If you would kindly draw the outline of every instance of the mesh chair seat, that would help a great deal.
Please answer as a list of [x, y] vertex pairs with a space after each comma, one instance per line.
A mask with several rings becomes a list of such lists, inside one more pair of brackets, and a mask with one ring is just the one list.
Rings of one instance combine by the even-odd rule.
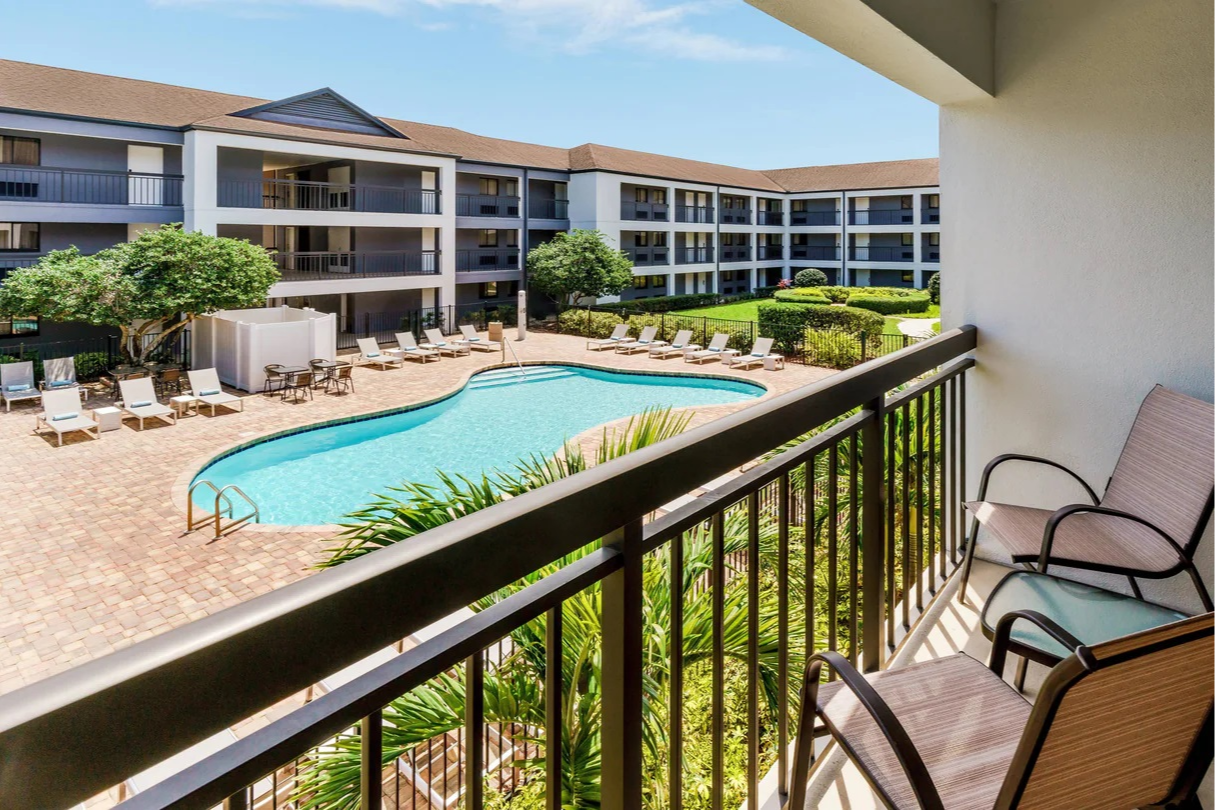
[[[867, 679], [906, 729], [925, 764], [947, 810], [990, 810], [994, 804], [1031, 711], [1030, 704], [984, 665], [964, 653], [869, 675]], [[887, 738], [852, 693], [838, 681], [819, 686], [818, 707], [836, 739], [843, 741], [891, 806], [898, 809], [920, 807]]]
[[[1174, 548], [1152, 529], [1129, 520], [1091, 513], [1081, 513], [1067, 517], [1058, 526], [1051, 549], [1052, 561], [1065, 566], [1067, 560], [1141, 571], [1167, 571], [1183, 561]], [[1035, 562], [1041, 553], [1045, 526], [1054, 511], [1000, 503], [975, 501], [966, 504], [966, 508], [1009, 552], [1016, 562]]]

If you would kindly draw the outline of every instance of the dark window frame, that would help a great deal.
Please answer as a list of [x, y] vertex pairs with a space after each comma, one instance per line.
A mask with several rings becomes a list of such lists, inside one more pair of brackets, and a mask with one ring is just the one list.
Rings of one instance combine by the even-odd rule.
[[[41, 139], [22, 136], [0, 135], [0, 163], [10, 165], [41, 166]], [[36, 154], [35, 162], [19, 162], [15, 160], [17, 143], [32, 144]]]
[[[0, 253], [20, 253], [41, 252], [41, 223], [35, 222], [24, 222], [6, 221], [0, 223], [0, 225], [10, 225], [10, 234], [16, 233], [16, 226], [33, 226], [33, 231], [36, 236], [34, 247], [22, 247], [18, 246], [6, 248], [0, 248]], [[19, 239], [13, 239], [13, 244], [19, 244]]]

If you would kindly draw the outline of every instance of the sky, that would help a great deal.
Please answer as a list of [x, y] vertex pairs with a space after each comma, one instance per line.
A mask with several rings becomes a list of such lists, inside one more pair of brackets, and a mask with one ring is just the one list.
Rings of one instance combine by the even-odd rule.
[[329, 86], [374, 114], [453, 127], [484, 135], [568, 148], [589, 142], [757, 169], [937, 156], [937, 107], [739, 0], [153, 0], [42, 0], [7, 4], [4, 26], [12, 31], [54, 30], [54, 36], [7, 37], [0, 57], [272, 99]]

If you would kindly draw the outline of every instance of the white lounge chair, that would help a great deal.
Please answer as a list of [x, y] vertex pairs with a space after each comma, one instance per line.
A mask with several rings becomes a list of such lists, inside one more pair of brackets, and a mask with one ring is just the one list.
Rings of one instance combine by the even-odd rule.
[[144, 430], [144, 423], [146, 419], [156, 417], [169, 417], [172, 424], [176, 425], [177, 415], [173, 409], [158, 402], [152, 379], [147, 377], [119, 381], [120, 393], [122, 400], [123, 411], [139, 420], [140, 430]]
[[482, 351], [499, 351], [503, 348], [499, 342], [482, 339], [471, 325], [462, 325], [459, 328], [463, 338], [462, 342], [466, 342], [470, 348]]
[[737, 354], [722, 359], [730, 368], [747, 369], [757, 365], [764, 365], [766, 360], [772, 359], [774, 368], [784, 368], [784, 360], [783, 356], [769, 353], [774, 342], [772, 338], [761, 338], [757, 339], [750, 353], [745, 355]]
[[187, 371], [192, 393], [199, 402], [210, 406], [212, 415], [215, 415], [216, 407], [220, 405], [231, 406], [236, 405], [243, 413], [243, 398], [223, 392], [216, 368]]
[[5, 403], [6, 411], [11, 411], [11, 403], [17, 401], [39, 399], [42, 395], [35, 384], [34, 372], [32, 360], [12, 363], [0, 364], [0, 393]]
[[432, 359], [436, 361], [441, 359], [440, 351], [419, 347], [413, 334], [409, 332], [395, 334], [399, 348], [386, 350], [395, 355], [424, 363]]
[[679, 330], [670, 344], [660, 345], [652, 345], [649, 350], [650, 358], [665, 359], [672, 356], [680, 356], [700, 348], [698, 344], [691, 343], [692, 330]]
[[37, 414], [35, 432], [43, 428], [49, 428], [57, 434], [58, 445], [62, 447], [64, 434], [78, 431], [87, 433], [93, 431], [93, 438], [100, 438], [99, 425], [92, 411], [86, 411], [82, 404], [81, 392], [79, 388], [63, 388], [65, 389], [44, 392], [42, 396], [43, 413]]
[[399, 355], [389, 353], [385, 350], [381, 350], [375, 338], [363, 338], [356, 341], [360, 352], [362, 365], [377, 365], [382, 369], [394, 366], [402, 366], [404, 361]]
[[736, 351], [727, 348], [729, 335], [725, 333], [715, 333], [708, 347], [702, 350], [685, 353], [685, 361], [698, 364], [712, 360], [719, 360], [737, 353]]
[[44, 361], [44, 379], [40, 384], [40, 388], [44, 391], [71, 389], [76, 389], [81, 391], [84, 398], [87, 402], [89, 393], [88, 389], [81, 388], [77, 380], [74, 357], [70, 357], [48, 359]]
[[587, 341], [587, 350], [600, 351], [606, 348], [610, 348], [614, 350], [623, 343], [632, 342], [636, 339], [627, 335], [628, 329], [628, 324], [622, 323], [616, 326], [609, 337], [601, 339], [592, 339]]
[[648, 326], [643, 328], [642, 332], [636, 341], [622, 343], [616, 347], [617, 353], [631, 354], [635, 352], [643, 352], [647, 351], [653, 347], [666, 345], [667, 341], [654, 339], [659, 327], [655, 326]]
[[448, 341], [438, 328], [424, 329], [427, 342], [421, 344], [422, 349], [438, 350], [441, 354], [447, 354], [451, 356], [470, 355], [470, 350], [467, 342]]

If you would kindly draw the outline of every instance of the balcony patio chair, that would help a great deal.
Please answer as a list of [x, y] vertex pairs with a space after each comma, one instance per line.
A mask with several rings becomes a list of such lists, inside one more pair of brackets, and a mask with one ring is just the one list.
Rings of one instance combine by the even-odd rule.
[[[1033, 564], [1044, 573], [1050, 564], [1127, 576], [1133, 593], [1142, 598], [1136, 577], [1159, 579], [1187, 572], [1206, 610], [1212, 610], [1212, 600], [1193, 563], [1193, 555], [1210, 518], [1215, 495], [1215, 409], [1212, 404], [1157, 386], [1144, 399], [1102, 499], [1074, 472], [1051, 460], [1018, 454], [997, 455], [983, 471], [977, 500], [965, 505], [973, 516], [958, 597], [964, 599], [980, 524], [1020, 563]], [[1093, 505], [1071, 504], [1054, 511], [987, 501], [987, 492], [993, 470], [1007, 461], [1033, 462], [1060, 469], [1079, 481]]]
[[411, 332], [395, 333], [398, 344], [398, 348], [394, 350], [388, 350], [398, 356], [423, 363], [433, 360], [437, 361], [441, 359], [440, 351], [427, 348], [422, 348], [417, 344], [416, 339]]
[[741, 369], [749, 369], [754, 366], [763, 366], [770, 363], [773, 369], [784, 367], [784, 359], [782, 355], [772, 354], [771, 349], [774, 342], [772, 338], [761, 337], [756, 340], [750, 353], [743, 355], [733, 355], [722, 359], [730, 368]]
[[264, 379], [261, 394], [272, 394], [281, 390], [286, 381], [287, 377], [279, 371], [285, 367], [280, 364], [269, 364], [264, 367], [265, 379]]
[[481, 351], [499, 351], [503, 348], [499, 342], [482, 339], [471, 325], [462, 325], [459, 328], [463, 338], [462, 342], [466, 343], [471, 349], [475, 349]]
[[642, 329], [640, 336], [635, 341], [621, 342], [616, 347], [616, 353], [631, 354], [637, 352], [647, 352], [653, 347], [666, 345], [667, 341], [654, 339], [659, 328], [655, 326], [647, 326]]
[[338, 367], [330, 374], [325, 378], [325, 389], [327, 393], [332, 385], [339, 393], [344, 389], [354, 392], [353, 381], [352, 376], [353, 366], [346, 364]]
[[0, 364], [0, 396], [4, 400], [6, 412], [11, 412], [11, 403], [20, 401], [39, 399], [42, 395], [35, 384], [33, 361], [20, 362]]
[[470, 349], [466, 342], [448, 342], [438, 328], [424, 329], [427, 342], [421, 344], [421, 348], [438, 351], [451, 356], [470, 355]]
[[91, 430], [94, 438], [100, 438], [100, 427], [92, 411], [85, 411], [82, 402], [81, 389], [73, 387], [42, 392], [42, 401], [43, 411], [37, 415], [35, 432], [45, 428], [54, 431], [57, 436], [58, 446], [62, 446], [64, 434], [80, 431], [88, 434]]
[[169, 417], [174, 426], [177, 421], [177, 411], [158, 402], [152, 379], [146, 375], [135, 379], [124, 379], [119, 381], [120, 393], [123, 411], [139, 420], [140, 430], [144, 429], [146, 419]]
[[600, 339], [592, 339], [587, 341], [587, 350], [600, 351], [606, 348], [610, 348], [614, 350], [623, 343], [635, 341], [635, 339], [627, 335], [629, 326], [625, 323], [617, 324], [609, 337]]
[[40, 385], [41, 390], [46, 391], [73, 389], [81, 391], [86, 402], [90, 391], [79, 386], [75, 365], [74, 357], [70, 357], [48, 359], [44, 361], [44, 378]]
[[[862, 676], [845, 658], [834, 652], [817, 652], [807, 665], [788, 808], [803, 808], [817, 716], [889, 808], [937, 810], [948, 808], [1067, 808], [1073, 810], [1198, 807], [1196, 791], [1212, 760], [1212, 713], [1215, 682], [1210, 662], [1215, 650], [1215, 615], [1210, 613], [1088, 647], [1047, 618], [1030, 610], [1008, 613], [999, 621], [988, 667], [963, 653]], [[1050, 672], [1032, 706], [1001, 678], [1013, 624], [1028, 621], [1072, 652]], [[839, 680], [820, 685], [822, 664], [831, 665]]]
[[691, 343], [692, 330], [679, 330], [669, 344], [653, 345], [649, 348], [649, 356], [653, 359], [659, 359], [663, 360], [673, 356], [680, 356], [700, 348], [698, 344]]
[[362, 365], [378, 365], [382, 370], [395, 366], [403, 366], [403, 360], [400, 356], [388, 353], [380, 348], [375, 338], [364, 338], [356, 340], [360, 353]]
[[203, 404], [210, 406], [212, 415], [216, 416], [216, 407], [221, 405], [229, 407], [237, 406], [239, 410], [243, 413], [243, 398], [223, 391], [216, 368], [203, 369], [189, 370], [188, 375], [191, 390], [196, 399]]
[[704, 349], [685, 353], [685, 362], [700, 364], [707, 361], [720, 360], [724, 357], [728, 357], [738, 352], [726, 348], [730, 337], [727, 333], [715, 333], [709, 345]]
[[291, 375], [286, 381], [282, 389], [282, 398], [285, 402], [289, 393], [294, 402], [298, 402], [305, 393], [310, 400], [314, 399], [313, 390], [315, 375], [311, 370]]
[[159, 396], [166, 396], [170, 394], [180, 395], [182, 392], [182, 385], [183, 377], [181, 368], [170, 368], [162, 371], [154, 378], [154, 384]]

